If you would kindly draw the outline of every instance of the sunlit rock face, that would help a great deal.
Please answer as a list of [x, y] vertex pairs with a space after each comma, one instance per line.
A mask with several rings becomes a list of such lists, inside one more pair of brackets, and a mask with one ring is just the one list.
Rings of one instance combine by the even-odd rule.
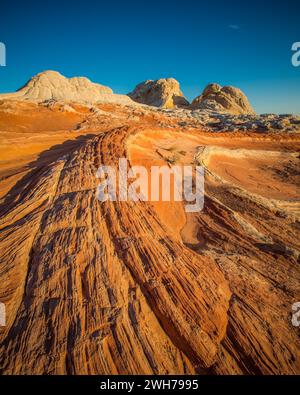
[[49, 70], [38, 74], [30, 79], [26, 85], [14, 93], [0, 95], [0, 99], [9, 98], [33, 101], [40, 102], [52, 100], [55, 101], [69, 101], [81, 103], [93, 103], [102, 102], [126, 104], [132, 104], [133, 102], [125, 95], [114, 94], [112, 90], [108, 87], [92, 82], [87, 77], [80, 77], [66, 78], [58, 72]]
[[181, 92], [179, 83], [173, 78], [166, 78], [168, 79], [150, 80], [146, 81], [136, 86], [133, 92], [128, 94], [134, 101], [152, 106], [166, 108], [186, 107], [190, 104], [184, 97], [182, 92]]
[[254, 111], [251, 106], [246, 96], [240, 89], [230, 86], [221, 87], [219, 84], [214, 83], [207, 85], [202, 94], [194, 99], [191, 106], [195, 109], [207, 109], [221, 112], [225, 112], [235, 114], [254, 114]]

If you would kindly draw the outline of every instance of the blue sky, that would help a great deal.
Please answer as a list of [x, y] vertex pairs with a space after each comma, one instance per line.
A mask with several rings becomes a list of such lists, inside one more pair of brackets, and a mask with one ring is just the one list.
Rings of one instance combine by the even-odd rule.
[[217, 1], [167, 0], [137, 1], [75, 1], [51, 0], [37, 1], [29, 0], [25, 2], [2, 2], [0, 9], [0, 42], [5, 43], [7, 51], [7, 67], [0, 67], [0, 92], [14, 91], [24, 84], [32, 75], [47, 69], [56, 70], [67, 76], [86, 76], [92, 80], [109, 86], [117, 93], [126, 93], [132, 90], [136, 84], [147, 79], [155, 79], [172, 76], [178, 80], [185, 95], [189, 100], [200, 94], [206, 84], [213, 82], [240, 87], [246, 93], [257, 112], [300, 113], [300, 69], [291, 65], [292, 43], [300, 40], [300, 1], [271, 1]]

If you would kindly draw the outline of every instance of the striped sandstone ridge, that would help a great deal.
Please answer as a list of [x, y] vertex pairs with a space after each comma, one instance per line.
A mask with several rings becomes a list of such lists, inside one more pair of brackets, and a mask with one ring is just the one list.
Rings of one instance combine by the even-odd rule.
[[[85, 374], [136, 373], [291, 374], [300, 373], [298, 328], [291, 325], [291, 305], [300, 299], [299, 286], [299, 177], [299, 134], [211, 133], [199, 127], [181, 128], [180, 119], [147, 109], [108, 104], [91, 107], [71, 104], [67, 107], [58, 103], [50, 107], [29, 103], [11, 101], [0, 106], [1, 153], [0, 216], [0, 300], [7, 306], [7, 327], [0, 329], [0, 370], [2, 374]], [[202, 164], [206, 170], [204, 211], [186, 215], [182, 202], [99, 202], [96, 198], [96, 171], [100, 164], [116, 165], [119, 157], [127, 157], [131, 164]]]

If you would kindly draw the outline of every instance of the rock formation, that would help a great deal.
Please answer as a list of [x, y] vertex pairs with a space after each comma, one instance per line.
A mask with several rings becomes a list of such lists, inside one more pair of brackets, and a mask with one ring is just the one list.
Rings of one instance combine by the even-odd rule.
[[[0, 326], [0, 374], [300, 374], [300, 347], [299, 328], [292, 324], [292, 305], [300, 300], [299, 163], [299, 119], [278, 117], [264, 122], [279, 122], [283, 129], [268, 129], [261, 133], [238, 129], [243, 116], [238, 116], [233, 130], [226, 129], [233, 120], [230, 114], [216, 115], [209, 111], [180, 109], [168, 110], [144, 106], [124, 106], [108, 103], [90, 105], [58, 101], [0, 100], [0, 300], [6, 307], [6, 327]], [[183, 201], [98, 201], [96, 191], [100, 180], [95, 176], [100, 165], [114, 166], [118, 175], [118, 159], [125, 157], [129, 160], [129, 166], [201, 165], [205, 168], [205, 195], [203, 211], [186, 214]], [[217, 118], [205, 118], [209, 114]]]
[[219, 111], [218, 112], [207, 109], [176, 109], [172, 110], [160, 109], [158, 111], [165, 116], [171, 119], [175, 118], [179, 121], [179, 125], [186, 128], [193, 127], [199, 127], [203, 130], [221, 132], [226, 132], [233, 131], [237, 132], [242, 131], [246, 133], [250, 132], [263, 133], [295, 133], [299, 132], [300, 126], [300, 116], [289, 114], [260, 114], [239, 114], [237, 115]]
[[128, 96], [132, 98], [134, 101], [152, 106], [166, 108], [186, 107], [189, 106], [189, 102], [185, 99], [182, 92], [181, 92], [179, 83], [173, 78], [169, 78], [165, 79], [154, 80], [148, 80], [144, 82], [137, 85], [133, 92], [129, 93]]
[[125, 95], [114, 94], [111, 88], [91, 82], [87, 77], [79, 77], [67, 78], [55, 71], [48, 70], [38, 74], [29, 80], [27, 84], [16, 92], [11, 94], [4, 94], [0, 95], [0, 99], [10, 99], [8, 98], [41, 102], [50, 100], [59, 101], [71, 101], [81, 103], [89, 103], [104, 102], [120, 104], [133, 104], [133, 102]]
[[254, 111], [251, 106], [246, 96], [240, 89], [230, 86], [221, 87], [219, 84], [213, 83], [208, 85], [207, 85], [202, 94], [194, 99], [191, 106], [195, 109], [206, 109], [215, 111], [220, 112], [225, 112], [233, 114], [254, 114]]

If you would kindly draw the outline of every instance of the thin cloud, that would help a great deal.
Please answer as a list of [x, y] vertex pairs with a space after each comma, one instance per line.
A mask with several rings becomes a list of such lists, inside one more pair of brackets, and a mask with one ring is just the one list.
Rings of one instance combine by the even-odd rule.
[[240, 28], [240, 26], [236, 24], [232, 24], [228, 25], [229, 28], [233, 30], [239, 30]]

